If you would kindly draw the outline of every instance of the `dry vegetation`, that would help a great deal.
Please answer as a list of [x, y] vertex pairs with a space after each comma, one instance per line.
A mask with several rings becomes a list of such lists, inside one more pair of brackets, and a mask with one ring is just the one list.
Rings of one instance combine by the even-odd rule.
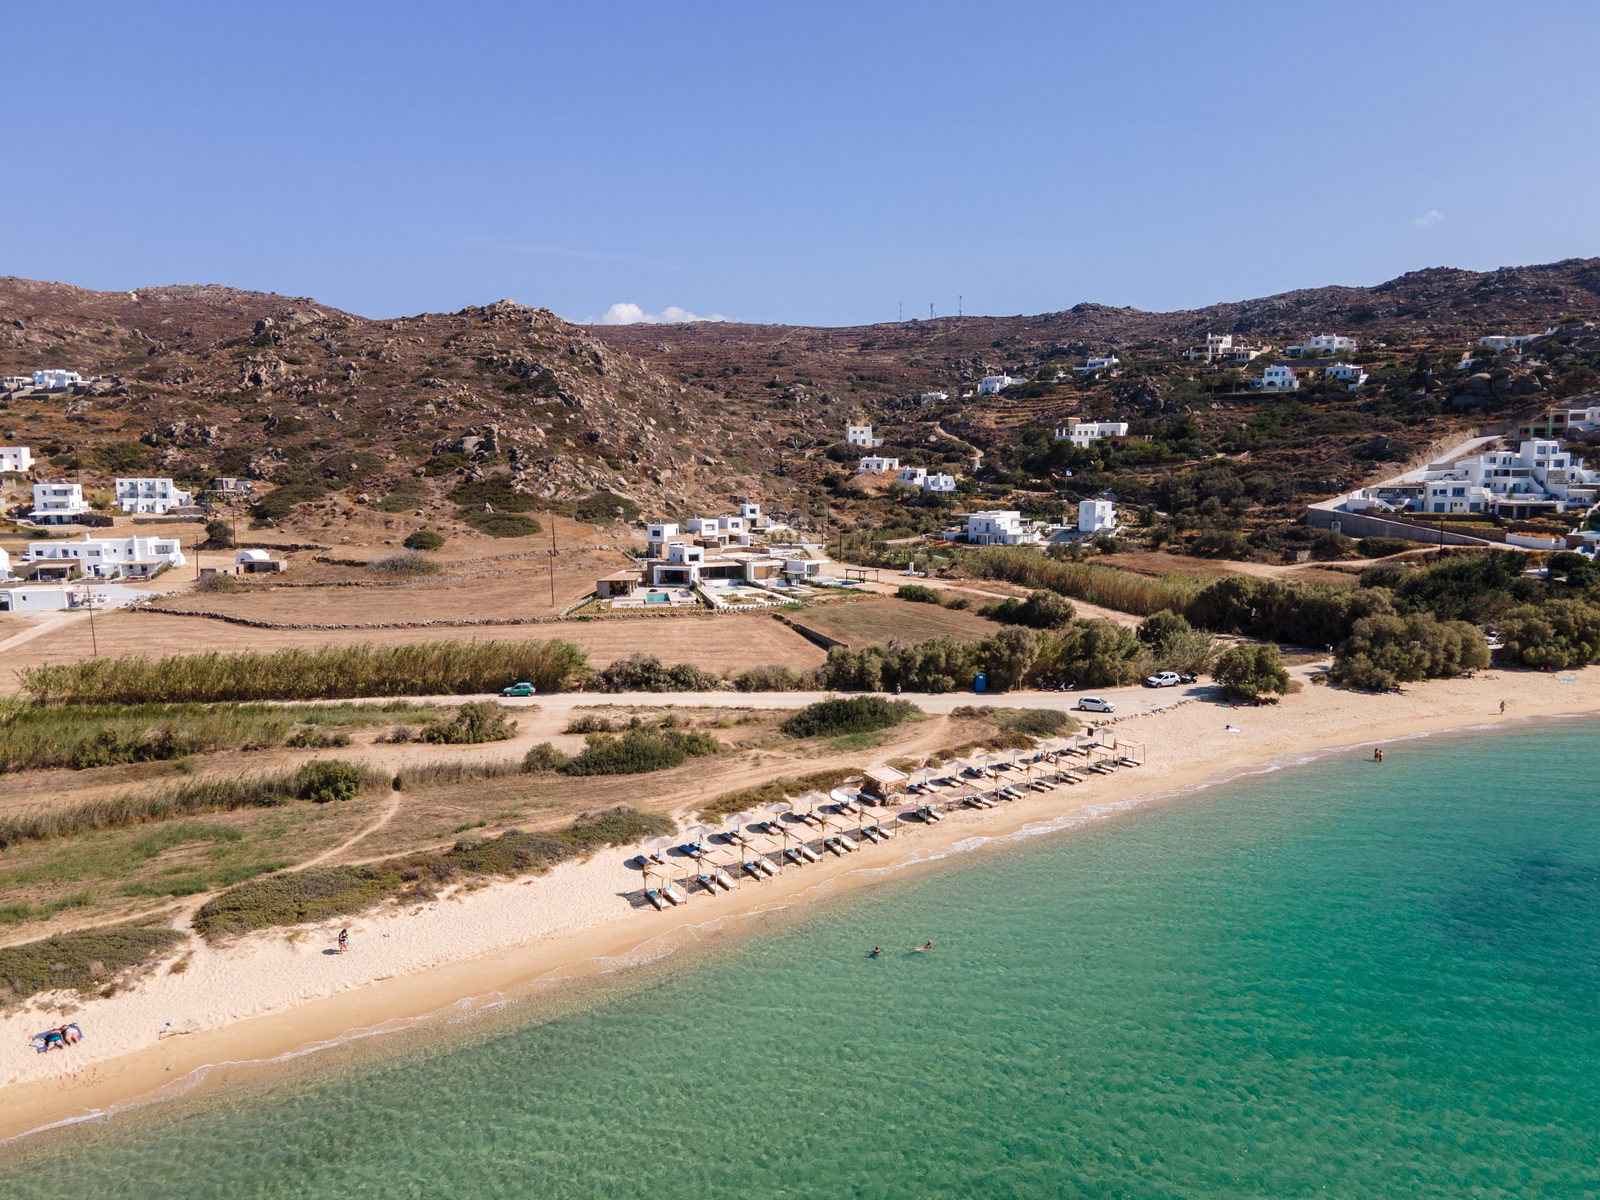
[[891, 641], [914, 642], [936, 637], [947, 637], [959, 640], [976, 641], [993, 634], [1000, 626], [970, 611], [943, 608], [932, 604], [914, 603], [886, 597], [847, 604], [829, 606], [792, 614], [790, 619], [795, 623], [841, 641], [852, 648]]

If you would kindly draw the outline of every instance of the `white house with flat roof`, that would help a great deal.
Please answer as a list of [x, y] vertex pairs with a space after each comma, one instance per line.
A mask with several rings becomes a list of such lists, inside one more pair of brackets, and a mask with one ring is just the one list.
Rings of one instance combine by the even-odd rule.
[[899, 471], [901, 462], [896, 458], [877, 456], [868, 456], [860, 458], [856, 473], [878, 473], [892, 471]]
[[92, 510], [84, 500], [81, 485], [75, 483], [53, 482], [34, 484], [32, 488], [33, 506], [28, 518], [40, 524], [60, 524], [73, 523]]
[[1344, 335], [1320, 334], [1308, 338], [1298, 345], [1285, 347], [1284, 354], [1297, 357], [1328, 355], [1355, 351], [1359, 348], [1357, 341]]
[[1478, 345], [1498, 351], [1520, 348], [1541, 335], [1531, 333], [1523, 335], [1486, 335], [1478, 338]]
[[750, 534], [744, 517], [735, 515], [725, 515], [712, 518], [692, 518], [685, 522], [686, 532], [699, 540], [712, 541], [724, 546], [749, 546]]
[[957, 485], [956, 477], [943, 473], [933, 472], [926, 475], [922, 485], [925, 491], [940, 493], [952, 493], [956, 491]]
[[1352, 391], [1359, 389], [1369, 378], [1368, 373], [1358, 366], [1342, 362], [1336, 362], [1324, 368], [1323, 373], [1325, 378], [1343, 382]]
[[1254, 383], [1256, 387], [1263, 390], [1290, 391], [1299, 389], [1299, 381], [1293, 368], [1282, 365], [1276, 365], [1265, 368], [1263, 376]]
[[140, 536], [95, 538], [87, 535], [79, 541], [37, 541], [28, 543], [25, 562], [36, 568], [36, 576], [41, 580], [67, 578], [75, 567], [89, 578], [148, 577], [165, 566], [183, 565], [186, 561], [178, 538]]
[[16, 447], [0, 447], [0, 472], [25, 473], [32, 469], [34, 459], [30, 447], [24, 446]]
[[1078, 529], [1081, 534], [1088, 535], [1114, 531], [1117, 525], [1116, 504], [1110, 499], [1098, 498], [1080, 501], [1078, 508]]
[[1104, 370], [1113, 369], [1120, 365], [1120, 360], [1114, 353], [1107, 355], [1087, 358], [1085, 365], [1073, 367], [1074, 372], [1083, 375], [1094, 374]]
[[942, 391], [932, 391], [920, 394], [917, 398], [919, 405], [926, 407], [933, 404], [945, 401], [949, 399], [949, 394]]
[[1054, 440], [1059, 441], [1071, 441], [1075, 447], [1085, 448], [1093, 441], [1108, 437], [1127, 437], [1129, 425], [1125, 422], [1085, 422], [1070, 418], [1066, 425], [1054, 429]]
[[978, 394], [996, 394], [1008, 387], [1023, 381], [1002, 373], [983, 377], [979, 382]]
[[33, 386], [31, 376], [23, 375], [9, 375], [0, 377], [0, 390], [12, 391], [31, 388]]
[[176, 507], [183, 507], [192, 503], [191, 493], [179, 489], [170, 477], [117, 477], [114, 481], [115, 500], [124, 513], [139, 513], [163, 515]]
[[846, 424], [846, 441], [848, 445], [871, 449], [882, 446], [884, 439], [875, 437], [872, 425], [868, 424]]
[[83, 379], [79, 372], [52, 368], [32, 372], [33, 387], [50, 390], [63, 389], [81, 384]]
[[965, 515], [965, 539], [973, 544], [988, 545], [1015, 545], [1036, 544], [1043, 540], [1047, 531], [1041, 523], [1024, 519], [1018, 510], [985, 510]]

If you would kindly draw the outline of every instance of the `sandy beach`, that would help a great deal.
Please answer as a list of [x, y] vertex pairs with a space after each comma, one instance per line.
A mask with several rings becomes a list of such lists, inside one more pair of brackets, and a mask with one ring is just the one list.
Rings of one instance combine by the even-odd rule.
[[197, 942], [120, 994], [66, 1004], [87, 1037], [68, 1051], [36, 1056], [26, 1044], [31, 1035], [64, 1019], [62, 1002], [34, 1004], [0, 1019], [0, 1139], [99, 1114], [160, 1091], [198, 1085], [215, 1065], [264, 1064], [373, 1031], [410, 1027], [530, 990], [540, 981], [601, 975], [709, 937], [759, 928], [761, 922], [739, 920], [881, 880], [1002, 838], [1065, 829], [1152, 800], [1178, 801], [1214, 781], [1323, 752], [1349, 753], [1352, 770], [1383, 770], [1361, 746], [1469, 726], [1508, 736], [1529, 719], [1600, 712], [1600, 667], [1558, 675], [1482, 673], [1476, 678], [1412, 685], [1404, 695], [1372, 696], [1310, 685], [1278, 706], [1238, 709], [1194, 699], [1119, 720], [1113, 732], [1146, 746], [1146, 765], [986, 811], [958, 810], [935, 828], [907, 823], [894, 841], [798, 869], [715, 896], [696, 893], [687, 906], [661, 913], [634, 907], [623, 895], [640, 887], [627, 847], [533, 878], [503, 882], [421, 904], [383, 907], [349, 920], [351, 952], [333, 953], [339, 921], [261, 932], [215, 948]]

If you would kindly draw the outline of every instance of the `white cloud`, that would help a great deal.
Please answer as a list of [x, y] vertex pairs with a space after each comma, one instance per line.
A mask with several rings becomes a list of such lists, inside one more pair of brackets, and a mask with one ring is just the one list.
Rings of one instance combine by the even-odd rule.
[[706, 316], [701, 316], [677, 306], [668, 306], [656, 313], [645, 312], [637, 303], [624, 302], [612, 304], [601, 317], [589, 317], [584, 323], [607, 325], [652, 324], [671, 324], [700, 321], [723, 322], [729, 320], [724, 315], [714, 313]]
[[1429, 226], [1443, 220], [1443, 214], [1437, 209], [1430, 209], [1426, 213], [1412, 219], [1412, 224], [1421, 227]]

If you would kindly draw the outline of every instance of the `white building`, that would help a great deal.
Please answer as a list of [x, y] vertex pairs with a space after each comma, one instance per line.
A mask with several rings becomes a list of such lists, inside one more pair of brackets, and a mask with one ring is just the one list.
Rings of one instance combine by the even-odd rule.
[[33, 372], [31, 378], [34, 387], [46, 389], [62, 389], [81, 384], [83, 380], [78, 372], [61, 369], [46, 369]]
[[97, 538], [87, 536], [76, 542], [41, 541], [28, 543], [26, 561], [36, 568], [36, 575], [40, 580], [67, 578], [74, 567], [90, 578], [148, 577], [163, 567], [183, 565], [186, 561], [178, 538], [141, 536]]
[[1358, 366], [1342, 362], [1336, 362], [1325, 368], [1323, 374], [1325, 378], [1342, 381], [1352, 391], [1360, 388], [1369, 378], [1368, 373]]
[[1054, 430], [1054, 439], [1071, 441], [1077, 448], [1086, 448], [1091, 442], [1107, 437], [1127, 437], [1129, 425], [1125, 422], [1084, 422], [1070, 418], [1067, 424]]
[[883, 439], [874, 437], [873, 427], [869, 424], [846, 424], [846, 441], [848, 445], [871, 449], [883, 446]]
[[1232, 334], [1207, 334], [1205, 346], [1193, 347], [1185, 353], [1189, 361], [1248, 363], [1265, 352], [1266, 347], [1250, 345], [1235, 340]]
[[177, 488], [170, 477], [119, 477], [114, 480], [114, 490], [116, 502], [124, 513], [142, 513], [163, 515], [173, 508], [187, 506], [193, 501], [190, 493]]
[[674, 522], [656, 522], [648, 525], [646, 531], [648, 556], [654, 558], [663, 556], [667, 545], [684, 536], [678, 524]]
[[954, 476], [942, 473], [930, 473], [925, 478], [922, 485], [925, 490], [938, 493], [952, 493], [956, 491], [957, 481]]
[[1306, 356], [1329, 355], [1355, 351], [1359, 348], [1356, 340], [1342, 335], [1320, 334], [1307, 339], [1299, 345], [1286, 347], [1285, 354], [1292, 356]]
[[945, 401], [949, 399], [949, 394], [941, 391], [934, 391], [920, 394], [917, 399], [920, 406], [927, 406]]
[[876, 456], [867, 456], [860, 459], [856, 473], [875, 473], [891, 471], [899, 471], [901, 462], [896, 458]]
[[1275, 365], [1265, 368], [1262, 378], [1254, 383], [1256, 387], [1265, 390], [1299, 390], [1299, 381], [1292, 367], [1281, 365]]
[[988, 545], [1015, 545], [1036, 544], [1045, 538], [1047, 531], [1041, 523], [1024, 520], [1018, 510], [986, 510], [965, 515], [965, 539], [973, 544]]
[[978, 388], [978, 394], [996, 394], [1008, 387], [1022, 381], [1005, 374], [984, 376], [980, 381]]
[[32, 469], [34, 461], [30, 446], [0, 447], [0, 472], [25, 473]]
[[925, 484], [927, 472], [924, 468], [908, 466], [900, 470], [896, 482], [910, 487], [922, 488]]
[[32, 487], [33, 507], [29, 515], [30, 519], [41, 524], [61, 524], [72, 523], [91, 511], [90, 506], [84, 501], [81, 486], [75, 483], [55, 482], [36, 484]]
[[1096, 373], [1103, 370], [1114, 369], [1120, 364], [1120, 359], [1114, 354], [1104, 356], [1088, 358], [1084, 365], [1073, 368], [1076, 373], [1086, 375]]
[[84, 586], [52, 584], [22, 584], [0, 588], [0, 612], [34, 613], [111, 607], [111, 598], [106, 591], [96, 591]]
[[13, 391], [33, 387], [31, 376], [13, 376], [0, 377], [0, 390]]
[[1080, 502], [1078, 508], [1078, 529], [1081, 534], [1088, 535], [1114, 531], [1117, 524], [1115, 503], [1108, 499], [1087, 499]]
[[1523, 335], [1487, 335], [1479, 338], [1478, 345], [1498, 351], [1519, 348], [1541, 335], [1533, 334]]
[[712, 518], [691, 518], [685, 524], [687, 533], [701, 540], [712, 541], [724, 546], [748, 546], [750, 541], [749, 530], [743, 517], [729, 515]]

